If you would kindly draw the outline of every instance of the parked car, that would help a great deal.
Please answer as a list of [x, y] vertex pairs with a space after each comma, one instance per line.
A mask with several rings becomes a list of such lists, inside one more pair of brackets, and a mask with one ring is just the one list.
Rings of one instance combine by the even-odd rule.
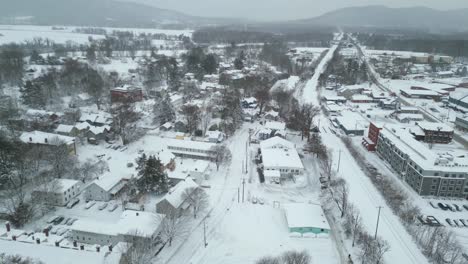
[[438, 208], [433, 202], [429, 202], [429, 203], [433, 208], [438, 209]]
[[466, 210], [468, 210], [468, 205], [463, 205], [463, 208]]
[[459, 219], [460, 222], [464, 227], [468, 227], [468, 223], [463, 219]]
[[102, 204], [97, 208], [100, 210], [101, 210], [105, 209], [108, 205], [108, 203], [104, 203]]
[[53, 227], [53, 225], [47, 225], [43, 230], [45, 231], [46, 230], [50, 231]]
[[112, 204], [112, 205], [108, 207], [108, 211], [111, 212], [115, 211], [117, 209], [118, 205], [116, 204]]
[[461, 223], [460, 225], [459, 222], [455, 219], [454, 218], [453, 223], [456, 225], [454, 226], [461, 227]]
[[455, 227], [454, 223], [448, 218], [446, 218], [446, 222], [452, 227]]
[[453, 212], [457, 211], [449, 204], [444, 204], [446, 208]]
[[258, 201], [256, 197], [252, 197], [252, 202], [253, 204], [257, 204]]
[[53, 222], [54, 225], [57, 225], [61, 223], [64, 219], [64, 217], [62, 216], [60, 216], [56, 218]]
[[49, 224], [53, 223], [54, 221], [60, 217], [61, 216], [54, 216], [50, 218], [47, 222]]
[[80, 199], [79, 201], [79, 198], [76, 198], [72, 200], [67, 204], [67, 208], [70, 209], [75, 206], [75, 205], [79, 203]]
[[457, 204], [453, 204], [453, 208], [454, 207], [456, 211], [461, 212], [462, 210]]
[[50, 231], [51, 234], [56, 234], [57, 232], [60, 228], [57, 226], [55, 226], [51, 228]]
[[263, 198], [259, 198], [258, 200], [259, 204], [263, 205], [265, 202]]
[[439, 208], [445, 211], [449, 209], [445, 207], [445, 205], [439, 202], [438, 204], [437, 204]]
[[57, 235], [62, 236], [69, 231], [67, 230], [69, 229], [63, 228], [61, 228], [58, 232], [57, 230]]
[[91, 201], [87, 203], [86, 202], [85, 209], [89, 209], [95, 205], [97, 203], [95, 201]]
[[69, 221], [73, 220], [71, 219], [73, 218], [69, 218], [65, 219], [65, 220], [62, 224], [64, 225], [68, 225]]
[[70, 226], [79, 219], [74, 218], [76, 219], [72, 219], [66, 224], [69, 226]]

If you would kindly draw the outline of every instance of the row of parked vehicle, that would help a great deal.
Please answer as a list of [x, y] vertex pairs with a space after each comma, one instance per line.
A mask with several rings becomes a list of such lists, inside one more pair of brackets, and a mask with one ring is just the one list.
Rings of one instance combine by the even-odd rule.
[[452, 204], [444, 203], [440, 202], [436, 204], [432, 202], [429, 202], [432, 207], [436, 209], [440, 209], [439, 208], [445, 211], [460, 212], [464, 211], [463, 210], [463, 209], [468, 211], [468, 205], [464, 205], [460, 206], [456, 204]]
[[453, 219], [447, 218], [446, 220], [447, 224], [451, 226], [452, 227], [468, 227], [468, 220], [462, 219]]
[[[102, 203], [96, 208], [101, 211], [107, 208], [107, 211], [112, 212], [116, 210], [118, 206], [118, 204], [114, 203], [111, 204], [107, 203]], [[95, 206], [98, 203], [95, 201], [88, 201], [83, 208], [87, 210]]]

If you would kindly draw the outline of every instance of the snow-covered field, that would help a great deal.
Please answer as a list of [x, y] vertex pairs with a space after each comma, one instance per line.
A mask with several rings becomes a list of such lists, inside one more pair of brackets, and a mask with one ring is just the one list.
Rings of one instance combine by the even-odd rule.
[[[0, 44], [4, 44], [14, 42], [18, 43], [31, 40], [40, 37], [44, 39], [50, 39], [57, 43], [65, 44], [68, 40], [69, 41], [79, 44], [84, 44], [88, 42], [89, 37], [96, 39], [104, 38], [104, 35], [87, 34], [72, 32], [79, 27], [67, 26], [60, 30], [53, 30], [51, 26], [16, 25], [0, 25]], [[140, 28], [104, 28], [108, 34], [114, 31], [130, 31], [136, 34], [146, 33], [157, 34], [165, 34], [171, 36], [177, 36], [181, 35], [191, 37], [193, 30], [168, 30], [162, 29]]]
[[89, 37], [96, 39], [100, 39], [105, 37], [102, 35], [97, 35], [76, 33], [61, 31], [53, 30], [49, 27], [37, 28], [32, 28], [18, 29], [14, 27], [8, 26], [9, 27], [0, 26], [0, 44], [17, 43], [21, 43], [25, 41], [31, 41], [35, 38], [49, 39], [54, 41], [55, 43], [64, 44], [68, 42], [79, 44], [84, 44], [88, 42]]

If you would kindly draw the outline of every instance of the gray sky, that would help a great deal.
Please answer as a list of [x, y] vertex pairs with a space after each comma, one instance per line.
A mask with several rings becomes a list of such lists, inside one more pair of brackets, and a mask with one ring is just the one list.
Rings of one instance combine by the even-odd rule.
[[392, 7], [425, 6], [443, 10], [461, 8], [468, 8], [468, 0], [124, 0], [129, 1], [140, 2], [153, 5], [157, 7], [171, 9], [193, 15], [204, 16], [229, 17], [240, 17], [258, 20], [282, 20], [289, 19], [308, 18], [323, 14], [323, 13], [344, 7], [364, 5], [384, 5]]

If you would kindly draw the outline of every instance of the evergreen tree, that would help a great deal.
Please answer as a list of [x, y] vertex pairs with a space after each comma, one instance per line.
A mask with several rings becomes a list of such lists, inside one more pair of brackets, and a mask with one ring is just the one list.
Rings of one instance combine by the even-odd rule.
[[242, 60], [243, 59], [240, 59], [239, 57], [235, 59], [234, 64], [235, 69], [240, 70], [242, 70], [244, 68], [244, 64]]
[[217, 72], [218, 67], [218, 63], [214, 54], [208, 54], [204, 59], [202, 64], [203, 70], [204, 68], [205, 73], [209, 74], [213, 74]]
[[137, 184], [139, 189], [143, 191], [148, 192], [154, 191], [158, 193], [163, 193], [167, 192], [168, 188], [168, 178], [166, 174], [163, 170], [163, 166], [161, 163], [161, 161], [154, 156], [149, 156], [147, 159], [142, 157], [137, 160], [138, 165], [137, 170], [140, 177]]
[[30, 58], [30, 64], [41, 64], [45, 61], [44, 60], [40, 55], [37, 50], [33, 50], [31, 53]]
[[86, 56], [88, 61], [92, 63], [94, 63], [96, 60], [96, 49], [94, 44], [93, 44], [89, 46], [86, 51]]
[[22, 98], [24, 104], [28, 105], [28, 106], [41, 108], [45, 106], [46, 104], [46, 99], [42, 91], [41, 87], [37, 84], [30, 81], [27, 81], [21, 92], [22, 92], [21, 98]]
[[175, 112], [171, 103], [170, 98], [168, 95], [166, 95], [155, 103], [153, 110], [154, 114], [154, 123], [157, 124], [163, 125], [164, 123], [169, 122], [175, 119]]

